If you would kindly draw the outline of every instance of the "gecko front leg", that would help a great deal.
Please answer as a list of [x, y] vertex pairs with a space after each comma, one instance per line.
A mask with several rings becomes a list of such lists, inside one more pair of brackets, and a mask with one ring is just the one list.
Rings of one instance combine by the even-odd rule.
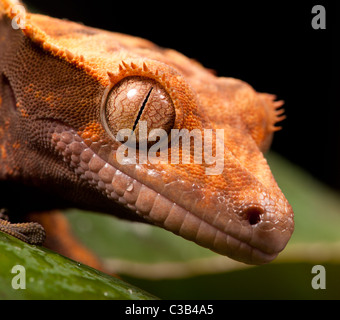
[[6, 210], [1, 208], [0, 213], [0, 231], [15, 237], [27, 243], [37, 245], [42, 245], [45, 240], [46, 235], [44, 228], [40, 224], [35, 222], [19, 223], [12, 223], [8, 221], [8, 216], [5, 214]]

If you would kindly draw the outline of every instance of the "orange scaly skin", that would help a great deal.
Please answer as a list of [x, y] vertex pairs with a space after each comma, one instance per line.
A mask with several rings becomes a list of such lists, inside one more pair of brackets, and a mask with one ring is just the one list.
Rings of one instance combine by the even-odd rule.
[[[249, 264], [262, 264], [273, 260], [285, 246], [294, 229], [293, 211], [275, 181], [262, 152], [269, 148], [276, 123], [282, 119], [281, 101], [275, 101], [275, 96], [256, 92], [251, 86], [237, 79], [217, 77], [198, 63], [173, 50], [160, 48], [147, 40], [91, 28], [71, 22], [35, 14], [26, 15], [24, 29], [14, 30], [10, 21], [15, 17], [9, 1], [0, 0], [0, 179], [26, 185], [42, 188], [57, 198], [64, 198], [77, 206], [112, 214], [122, 218], [150, 223], [164, 228], [219, 253]], [[113, 138], [119, 129], [135, 127], [137, 132], [139, 124], [138, 113], [151, 129], [161, 128], [168, 132], [172, 129], [213, 129], [224, 129], [224, 170], [218, 175], [206, 175], [207, 163], [199, 164], [121, 164], [117, 161], [116, 152], [121, 143]], [[132, 88], [137, 94], [130, 101], [127, 97]]]

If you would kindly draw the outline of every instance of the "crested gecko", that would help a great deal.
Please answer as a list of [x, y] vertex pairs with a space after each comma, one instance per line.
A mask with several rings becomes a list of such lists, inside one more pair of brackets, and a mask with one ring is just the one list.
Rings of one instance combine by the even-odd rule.
[[[43, 190], [54, 199], [64, 199], [72, 205], [114, 215], [120, 218], [152, 224], [161, 227], [218, 253], [248, 264], [262, 264], [270, 262], [284, 249], [294, 229], [293, 210], [278, 186], [263, 155], [270, 146], [274, 131], [281, 129], [275, 125], [284, 118], [281, 100], [277, 101], [274, 95], [256, 92], [249, 84], [237, 79], [217, 76], [197, 62], [171, 49], [162, 48], [147, 40], [123, 34], [96, 29], [72, 22], [37, 14], [26, 13], [17, 20], [16, 2], [0, 0], [0, 183], [12, 183], [16, 186]], [[0, 218], [0, 230], [32, 244], [43, 244], [72, 258], [87, 260], [88, 264], [96, 266], [96, 260], [72, 237], [66, 222], [57, 211], [32, 213], [22, 217], [9, 212], [11, 222]], [[206, 150], [199, 149], [197, 154], [203, 160], [198, 162], [192, 148], [198, 146], [189, 139], [189, 153], [186, 152], [184, 143], [172, 144], [176, 137], [173, 130], [184, 130], [204, 133], [210, 129], [210, 136], [201, 136], [201, 145], [210, 142], [210, 154], [222, 154], [223, 166], [219, 172], [208, 174], [207, 170], [217, 164], [209, 162]], [[163, 161], [157, 161], [161, 148], [149, 158], [141, 160], [143, 151], [150, 152], [160, 141], [149, 137], [156, 132], [166, 133], [161, 145], [166, 155]], [[119, 152], [132, 135], [136, 143]], [[170, 155], [176, 151], [181, 160], [172, 164]], [[118, 133], [129, 129], [129, 134], [119, 140]], [[56, 200], [49, 209], [59, 208]], [[129, 161], [119, 161], [130, 153]], [[189, 163], [183, 161], [185, 153], [189, 157]]]

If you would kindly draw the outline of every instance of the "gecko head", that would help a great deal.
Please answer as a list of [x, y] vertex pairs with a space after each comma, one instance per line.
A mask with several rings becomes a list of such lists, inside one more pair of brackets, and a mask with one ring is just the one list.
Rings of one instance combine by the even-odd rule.
[[[86, 144], [81, 136], [78, 144], [79, 162], [72, 165], [81, 167], [81, 177], [97, 188], [110, 203], [102, 202], [105, 211], [118, 213], [121, 217], [147, 222], [161, 227], [219, 253], [245, 263], [260, 264], [272, 261], [285, 246], [292, 233], [294, 224], [292, 209], [274, 180], [261, 149], [268, 146], [273, 130], [272, 118], [264, 118], [276, 108], [271, 96], [261, 95], [242, 82], [234, 79], [211, 79], [223, 94], [220, 98], [204, 92], [204, 86], [197, 86], [196, 92], [174, 69], [159, 63], [147, 64], [143, 61], [124, 65], [117, 74], [109, 73], [111, 84], [104, 92], [101, 109], [101, 123], [105, 131], [105, 140], [101, 141], [98, 137], [91, 143], [90, 127], [82, 133], [87, 139]], [[145, 136], [140, 138], [144, 123]], [[123, 130], [122, 140], [117, 136]], [[159, 138], [149, 141], [151, 135]], [[211, 96], [215, 105], [211, 108]], [[248, 112], [253, 119], [245, 117]], [[127, 214], [122, 208], [131, 213]]]
[[[60, 162], [54, 164], [54, 170], [37, 167], [41, 177], [49, 183], [51, 176], [55, 176], [57, 190], [59, 181], [68, 181], [74, 191], [65, 195], [65, 185], [60, 182], [60, 194], [70, 198], [79, 206], [111, 213], [120, 217], [154, 224], [219, 253], [247, 263], [259, 264], [271, 261], [285, 246], [293, 231], [293, 211], [275, 181], [262, 153], [270, 144], [275, 122], [280, 115], [277, 109], [280, 103], [274, 102], [272, 96], [258, 93], [241, 81], [229, 78], [218, 78], [197, 63], [171, 50], [161, 49], [142, 40], [124, 41], [128, 52], [135, 52], [123, 61], [113, 54], [102, 55], [98, 60], [95, 52], [88, 53], [86, 59], [78, 57], [68, 51], [64, 54], [51, 43], [45, 43], [44, 48], [58, 55], [58, 59], [50, 60], [56, 70], [68, 69], [59, 74], [71, 74], [75, 76], [62, 78], [67, 91], [53, 92], [60, 87], [60, 79], [47, 73], [42, 75], [47, 88], [39, 103], [46, 105], [36, 116], [42, 128], [48, 128], [53, 154], [58, 153]], [[108, 44], [117, 40], [109, 35], [101, 36], [99, 32], [92, 30], [94, 39], [97, 34], [103, 51]], [[22, 115], [34, 113], [33, 105], [26, 104]], [[63, 63], [60, 59], [77, 64], [79, 68]], [[52, 104], [50, 97], [58, 96], [58, 101]], [[32, 15], [31, 21], [43, 19]], [[38, 144], [37, 148], [45, 148], [46, 144]], [[29, 89], [25, 94], [32, 95]], [[33, 93], [30, 101], [34, 101]]]
[[[256, 92], [248, 85], [236, 79], [217, 77], [197, 63], [172, 50], [163, 49], [145, 40], [101, 31], [70, 22], [32, 14], [27, 20], [25, 30], [12, 31], [31, 40], [14, 42], [30, 59], [28, 64], [21, 59], [8, 65], [14, 96], [17, 102], [11, 111], [14, 115], [9, 124], [13, 132], [17, 133], [16, 126], [20, 124], [18, 139], [23, 148], [15, 148], [16, 163], [22, 176], [36, 185], [45, 186], [74, 202], [78, 206], [110, 213], [123, 218], [152, 223], [219, 253], [247, 263], [260, 264], [270, 262], [284, 248], [292, 233], [294, 226], [292, 209], [276, 183], [262, 152], [269, 147], [276, 123], [281, 117], [280, 102], [275, 102], [273, 96]], [[42, 161], [28, 161], [27, 152]], [[89, 34], [93, 45], [88, 46]], [[46, 67], [37, 69], [40, 64]]]
[[[115, 74], [109, 73], [111, 83], [104, 92], [100, 114], [100, 127], [91, 125], [79, 132], [65, 134], [61, 130], [53, 135], [54, 143], [67, 161], [71, 161], [71, 165], [82, 182], [97, 190], [97, 197], [79, 198], [79, 202], [95, 203], [98, 209], [129, 219], [147, 222], [161, 227], [219, 253], [249, 264], [262, 264], [272, 261], [286, 245], [293, 231], [294, 226], [292, 209], [276, 183], [261, 150], [268, 147], [273, 131], [276, 106], [272, 96], [257, 93], [249, 86], [235, 79], [217, 78], [206, 73], [204, 78], [210, 77], [210, 85], [220, 90], [213, 94], [202, 84], [195, 84], [195, 89], [174, 69], [160, 63], [147, 63], [143, 60], [121, 66]], [[69, 156], [76, 151], [77, 157]], [[124, 130], [120, 139], [118, 132]], [[158, 137], [150, 142], [149, 137]], [[145, 136], [140, 138], [143, 129]]]

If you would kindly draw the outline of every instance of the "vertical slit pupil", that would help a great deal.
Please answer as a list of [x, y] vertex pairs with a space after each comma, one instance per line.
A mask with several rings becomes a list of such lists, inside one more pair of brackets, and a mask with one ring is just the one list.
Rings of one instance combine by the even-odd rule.
[[133, 126], [133, 130], [134, 132], [140, 119], [143, 112], [148, 101], [150, 96], [153, 89], [153, 87], [151, 87], [151, 88], [146, 96], [140, 109], [134, 124]]

